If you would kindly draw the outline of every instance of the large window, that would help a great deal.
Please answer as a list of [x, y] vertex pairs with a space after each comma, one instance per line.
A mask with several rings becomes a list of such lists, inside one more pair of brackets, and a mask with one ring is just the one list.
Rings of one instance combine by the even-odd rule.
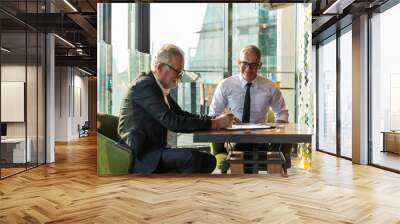
[[[400, 33], [393, 27], [398, 27], [398, 21], [400, 21], [400, 5], [397, 5], [382, 13], [374, 15], [371, 20], [372, 24], [372, 78], [371, 82], [372, 88], [371, 113], [372, 119], [372, 163], [378, 165], [393, 169], [400, 170], [400, 155], [395, 153], [400, 146], [400, 102], [399, 98], [400, 92], [400, 64], [398, 60], [400, 49], [399, 38], [400, 40]], [[384, 139], [384, 132], [393, 132], [388, 139]]]
[[299, 12], [298, 8], [298, 4], [291, 4], [279, 9], [256, 3], [248, 4], [233, 4], [232, 39], [232, 73], [235, 74], [239, 72], [239, 67], [236, 62], [239, 58], [240, 51], [244, 46], [252, 44], [257, 46], [261, 49], [262, 55], [261, 62], [264, 64], [258, 74], [263, 76], [277, 83], [281, 90], [287, 107], [289, 111], [289, 122], [295, 122], [296, 113], [295, 112], [295, 85], [296, 63], [297, 53], [296, 48], [297, 34], [297, 20], [302, 17], [296, 17], [296, 13]]
[[[306, 8], [312, 9], [305, 3], [302, 11], [297, 4], [280, 4], [276, 5], [253, 3], [234, 4], [220, 3], [162, 4], [150, 3], [150, 17], [149, 21], [140, 17], [139, 21], [135, 21], [136, 15], [141, 8], [134, 4], [117, 4], [100, 4], [98, 18], [98, 44], [99, 48], [98, 61], [98, 111], [118, 115], [121, 101], [129, 87], [139, 72], [150, 68], [149, 58], [154, 55], [161, 46], [166, 43], [172, 43], [182, 48], [185, 53], [185, 74], [177, 89], [173, 90], [171, 94], [182, 108], [187, 111], [198, 114], [207, 114], [217, 84], [225, 78], [238, 72], [237, 62], [239, 58], [240, 49], [249, 44], [255, 44], [261, 48], [263, 66], [259, 74], [268, 78], [280, 85], [283, 94], [290, 114], [289, 121], [294, 123], [296, 118], [295, 103], [295, 76], [300, 72], [296, 70], [298, 43], [308, 42], [307, 36], [297, 31], [298, 24], [305, 24]], [[135, 35], [136, 26], [150, 30], [149, 49], [148, 56], [136, 51], [134, 42], [140, 43], [147, 42], [139, 38], [148, 38], [147, 35]], [[191, 135], [178, 134], [177, 146], [188, 146], [193, 144]]]
[[336, 98], [337, 94], [336, 87], [336, 79], [337, 75], [336, 70], [336, 41], [335, 37], [333, 37], [325, 43], [319, 46], [318, 51], [318, 96], [318, 116], [317, 121], [318, 129], [318, 149], [328, 152], [336, 154], [337, 143], [336, 140], [337, 133], [336, 114]]
[[[185, 68], [187, 72], [175, 92], [173, 93], [184, 110], [199, 114], [204, 114], [208, 113], [208, 106], [212, 99], [214, 90], [217, 85], [225, 76], [227, 68], [226, 63], [226, 54], [227, 50], [225, 47], [226, 38], [225, 13], [228, 8], [226, 4], [202, 4], [195, 3], [191, 4], [151, 4], [151, 10], [150, 39], [152, 56], [164, 43], [171, 43], [181, 47], [185, 54]], [[193, 144], [191, 135], [183, 134], [178, 134], [177, 143], [178, 146], [185, 146]]]
[[318, 66], [317, 71], [318, 100], [317, 131], [318, 129], [317, 149], [326, 152], [350, 159], [352, 158], [352, 81], [353, 77], [352, 70], [352, 25], [350, 24], [338, 32], [338, 35], [333, 35], [320, 43], [316, 53]]
[[135, 47], [135, 30], [136, 26], [135, 21], [135, 4], [122, 3], [112, 4], [108, 3], [106, 4], [99, 4], [98, 13], [98, 75], [97, 102], [97, 111], [118, 116], [122, 100], [130, 86], [136, 78], [139, 73], [149, 71], [150, 67], [150, 58], [149, 54], [138, 52]]
[[[185, 67], [188, 72], [183, 79], [178, 88], [177, 93], [178, 102], [184, 109], [193, 113], [207, 113], [204, 107], [206, 103], [210, 103], [213, 91], [216, 86], [224, 77], [226, 71], [225, 54], [225, 25], [224, 14], [227, 9], [225, 4], [199, 4], [151, 4], [151, 22], [150, 26], [151, 30], [151, 54], [154, 55], [161, 45], [167, 43], [175, 44], [183, 49], [185, 53]], [[200, 92], [205, 91], [205, 97], [201, 96]]]

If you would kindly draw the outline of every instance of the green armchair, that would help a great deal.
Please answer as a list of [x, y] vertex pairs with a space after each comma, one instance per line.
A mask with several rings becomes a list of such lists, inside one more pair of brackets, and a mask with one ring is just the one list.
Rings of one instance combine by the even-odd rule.
[[127, 174], [131, 172], [133, 166], [134, 158], [131, 149], [124, 145], [119, 143], [119, 136], [117, 130], [119, 117], [111, 115], [102, 113], [98, 113], [97, 116], [97, 171], [98, 175], [117, 174]]

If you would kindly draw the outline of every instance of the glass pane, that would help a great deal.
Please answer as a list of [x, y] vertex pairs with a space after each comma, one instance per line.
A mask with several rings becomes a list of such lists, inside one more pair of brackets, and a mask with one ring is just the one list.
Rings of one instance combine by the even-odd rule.
[[263, 64], [260, 74], [266, 76], [274, 76], [273, 81], [276, 81], [277, 62], [276, 58], [277, 52], [277, 10], [270, 10], [257, 3], [252, 3], [248, 4], [233, 4], [233, 17], [232, 38], [233, 46], [232, 53], [233, 73], [239, 73], [239, 68], [237, 64], [241, 48], [251, 44], [257, 46], [261, 49], [262, 55], [261, 60]]
[[111, 46], [107, 44], [103, 41], [99, 41], [97, 45], [98, 45], [98, 52], [99, 50], [98, 57], [98, 80], [97, 87], [98, 85], [97, 92], [97, 112], [102, 113], [106, 113], [108, 108], [107, 103], [107, 83], [106, 79], [108, 75], [107, 68], [108, 68], [108, 64], [110, 64], [111, 59], [109, 55], [107, 53], [107, 49]]
[[319, 149], [332, 153], [336, 153], [336, 41], [332, 39], [332, 41], [320, 46], [318, 50], [318, 111], [318, 137]]
[[37, 161], [39, 165], [45, 163], [45, 152], [46, 154], [45, 147], [45, 109], [46, 111], [45, 104], [45, 80], [46, 82], [45, 75], [45, 62], [46, 58], [45, 45], [46, 43], [45, 34], [39, 32], [38, 39], [38, 75], [37, 79], [38, 85], [38, 106], [37, 104], [38, 110], [38, 131], [37, 154], [38, 152]]
[[[142, 53], [135, 51], [135, 4], [122, 4], [99, 4], [98, 27], [102, 35], [98, 37], [98, 66], [97, 105], [97, 112], [112, 114], [118, 116], [120, 108], [121, 102], [127, 91], [130, 86], [140, 72], [146, 72], [150, 70], [150, 58], [149, 54]], [[107, 42], [106, 38], [109, 33], [111, 34], [111, 43]], [[112, 26], [108, 25], [110, 20], [109, 15], [111, 19]]]
[[27, 145], [28, 153], [28, 157], [27, 164], [28, 168], [32, 167], [37, 165], [38, 153], [38, 143], [37, 139], [38, 125], [37, 113], [38, 107], [37, 108], [38, 100], [38, 90], [37, 86], [38, 76], [38, 66], [37, 68], [38, 60], [38, 48], [37, 50], [38, 42], [38, 36], [36, 32], [28, 32], [27, 35], [27, 73], [26, 90], [27, 88], [26, 100], [27, 108], [26, 106], [27, 114], [27, 139], [28, 147]]
[[[39, 58], [38, 56], [39, 52], [38, 48], [39, 42], [39, 33], [35, 30], [27, 29], [27, 66], [26, 95], [26, 109], [27, 119], [26, 123], [27, 127], [27, 156], [29, 157], [27, 160], [27, 167], [30, 168], [38, 165], [38, 161], [38, 75], [39, 71], [38, 68]], [[26, 12], [28, 13], [26, 19], [31, 21], [34, 24], [38, 23], [38, 17], [35, 15], [41, 11], [41, 6], [38, 1], [33, 2], [27, 2]]]
[[[4, 177], [25, 170], [25, 163], [31, 159], [31, 152], [29, 147], [32, 141], [26, 142], [25, 101], [26, 79], [26, 72], [27, 68], [26, 63], [26, 32], [8, 32], [1, 34], [1, 48], [7, 50], [1, 50], [1, 107], [1, 121], [3, 130], [1, 144], [1, 175]], [[26, 148], [28, 145], [28, 153]]]
[[233, 14], [232, 43], [233, 41], [232, 58], [233, 74], [239, 73], [239, 68], [237, 61], [239, 60], [240, 50], [247, 45], [255, 45], [259, 47], [262, 53], [261, 61], [263, 64], [259, 74], [277, 83], [282, 89], [282, 93], [284, 97], [286, 105], [289, 110], [289, 122], [295, 122], [295, 90], [296, 36], [296, 4], [287, 4], [278, 6], [267, 4], [249, 3], [247, 4], [233, 4]]
[[352, 34], [351, 30], [340, 37], [340, 63], [341, 68], [340, 75], [340, 109], [341, 131], [341, 155], [347, 157], [352, 158]]
[[372, 60], [372, 78], [371, 82], [372, 86], [372, 140], [373, 146], [372, 163], [398, 170], [400, 170], [400, 105], [399, 101], [400, 89], [400, 65], [398, 59], [398, 53], [400, 49], [398, 42], [400, 35], [393, 27], [397, 27], [400, 20], [400, 5], [397, 5], [382, 13], [377, 15], [372, 18]]
[[[112, 4], [111, 11], [111, 35], [112, 33], [111, 39], [113, 60], [112, 63], [112, 75], [110, 78], [113, 88], [113, 89], [124, 90], [128, 88], [130, 83], [128, 73], [129, 56], [128, 45], [128, 30], [129, 22], [120, 22], [128, 19], [128, 3], [123, 3], [121, 4]], [[120, 103], [126, 92], [122, 91], [115, 91], [112, 95], [112, 109], [111, 113], [117, 115], [119, 114], [120, 107]]]
[[[153, 56], [164, 43], [171, 43], [177, 45], [185, 52], [185, 68], [187, 71], [178, 87], [173, 94], [177, 100], [178, 104], [185, 110], [197, 114], [207, 114], [215, 89], [219, 81], [223, 80], [226, 69], [225, 64], [226, 55], [225, 42], [225, 15], [227, 8], [227, 4], [211, 4], [196, 3], [192, 4], [151, 4], [151, 35], [151, 53]], [[178, 134], [177, 146], [184, 146], [193, 145], [191, 134]]]

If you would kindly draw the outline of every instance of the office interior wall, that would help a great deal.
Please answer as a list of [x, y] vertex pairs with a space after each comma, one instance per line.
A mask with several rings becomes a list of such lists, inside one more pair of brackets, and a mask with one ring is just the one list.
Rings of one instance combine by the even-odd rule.
[[69, 104], [70, 97], [69, 96], [69, 84], [68, 67], [56, 67], [55, 70], [55, 141], [68, 141], [68, 118], [70, 117]]
[[[22, 108], [24, 115], [26, 112], [26, 119], [22, 122], [6, 122], [7, 126], [7, 138], [27, 138], [28, 161], [27, 166], [29, 168], [45, 162], [45, 130], [44, 132], [45, 125], [44, 121], [45, 117], [44, 110], [45, 107], [44, 102], [45, 96], [43, 66], [44, 61], [39, 58], [35, 58], [35, 61], [31, 61], [32, 57], [28, 62], [30, 64], [18, 63], [13, 63], [3, 62], [1, 66], [1, 82], [24, 82], [26, 93], [24, 97], [25, 98], [24, 107]], [[1, 108], [1, 110], [8, 110], [11, 108]]]
[[[27, 85], [27, 100], [26, 98], [27, 103], [27, 107], [29, 111], [27, 114], [27, 118], [28, 122], [35, 122], [35, 124], [28, 125], [28, 133], [36, 132], [36, 121], [37, 117], [36, 110], [37, 106], [42, 107], [44, 104], [37, 105], [36, 86], [37, 82], [36, 78], [31, 76], [31, 74], [36, 73], [36, 66], [28, 65], [26, 68], [25, 65], [20, 64], [3, 64], [1, 69], [2, 69], [1, 75], [2, 73], [1, 81], [12, 81], [25, 82]], [[25, 122], [7, 122], [7, 137], [25, 137]], [[27, 69], [28, 75], [28, 79], [26, 83], [25, 79], [25, 75]]]
[[81, 127], [88, 119], [89, 104], [88, 99], [89, 94], [88, 89], [88, 77], [83, 73], [77, 69], [72, 67], [56, 67], [55, 72], [55, 112], [55, 122], [56, 128], [55, 137], [55, 141], [67, 141], [79, 138], [78, 127], [78, 123]]

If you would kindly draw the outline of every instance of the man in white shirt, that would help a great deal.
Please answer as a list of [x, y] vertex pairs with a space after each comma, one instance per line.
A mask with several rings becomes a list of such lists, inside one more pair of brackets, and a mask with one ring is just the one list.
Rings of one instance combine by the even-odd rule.
[[[227, 109], [234, 114], [236, 122], [249, 123], [265, 123], [267, 114], [270, 107], [276, 115], [276, 123], [288, 123], [289, 114], [280, 90], [276, 87], [272, 81], [256, 74], [262, 65], [261, 60], [261, 52], [259, 48], [253, 45], [249, 45], [242, 49], [240, 54], [240, 58], [238, 62], [240, 73], [227, 78], [219, 83], [215, 91], [210, 107], [209, 116], [217, 116], [223, 114]], [[266, 148], [268, 146], [263, 144], [236, 144], [235, 148], [245, 151], [250, 150], [254, 147]], [[287, 161], [286, 166], [288, 169], [291, 165], [290, 160], [290, 145], [283, 145], [282, 149], [289, 152], [284, 153]], [[225, 148], [220, 144], [216, 144], [214, 150], [214, 155], [221, 153], [227, 153]], [[273, 144], [273, 148], [280, 147], [280, 145]], [[245, 170], [250, 169], [245, 166]]]

